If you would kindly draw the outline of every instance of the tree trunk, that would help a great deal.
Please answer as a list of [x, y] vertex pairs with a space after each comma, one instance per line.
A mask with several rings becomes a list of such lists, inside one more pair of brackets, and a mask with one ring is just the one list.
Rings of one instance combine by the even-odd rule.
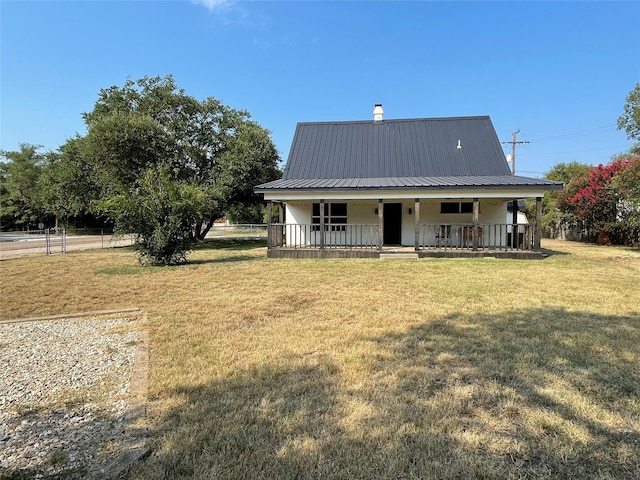
[[204, 229], [205, 230], [201, 230], [202, 226], [202, 223], [199, 224], [197, 230], [197, 239], [201, 241], [203, 241], [213, 225], [215, 220], [216, 219], [212, 217], [207, 223]]
[[194, 240], [199, 240], [200, 238], [200, 233], [202, 226], [203, 221], [198, 221], [195, 225], [193, 229], [192, 235]]

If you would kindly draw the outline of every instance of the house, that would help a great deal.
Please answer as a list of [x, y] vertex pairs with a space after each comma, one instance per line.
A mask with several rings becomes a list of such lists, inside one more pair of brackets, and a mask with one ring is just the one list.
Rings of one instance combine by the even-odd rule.
[[[545, 191], [562, 189], [562, 183], [512, 175], [490, 118], [486, 116], [384, 120], [382, 105], [376, 104], [372, 120], [357, 121], [298, 123], [282, 179], [255, 186], [255, 191], [264, 195], [269, 207], [268, 257], [320, 258], [325, 257], [378, 257], [384, 253], [410, 251], [419, 256], [472, 256], [540, 257], [541, 218], [541, 198]], [[535, 224], [517, 226], [522, 235], [513, 236], [511, 227], [517, 225], [518, 199], [537, 198], [537, 216]], [[511, 222], [505, 222], [508, 202], [515, 206]], [[271, 217], [273, 203], [279, 206], [278, 218]]]

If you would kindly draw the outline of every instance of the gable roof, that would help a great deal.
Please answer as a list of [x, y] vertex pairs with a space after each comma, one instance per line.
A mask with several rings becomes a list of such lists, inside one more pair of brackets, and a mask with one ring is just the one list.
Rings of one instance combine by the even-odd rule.
[[[309, 123], [298, 123], [284, 174], [283, 179], [375, 178], [394, 177], [431, 177], [497, 175], [509, 175], [510, 171], [494, 129], [488, 116], [449, 118], [343, 122]], [[457, 148], [459, 139], [462, 148]]]
[[496, 132], [488, 116], [459, 117], [365, 121], [298, 123], [282, 179], [257, 186], [256, 191], [333, 189], [383, 189], [476, 187], [513, 187], [552, 186], [558, 182], [512, 176]]

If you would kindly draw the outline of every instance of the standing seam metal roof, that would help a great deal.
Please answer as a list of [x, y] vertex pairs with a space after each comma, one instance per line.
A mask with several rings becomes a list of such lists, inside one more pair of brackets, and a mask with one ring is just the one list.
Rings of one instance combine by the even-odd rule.
[[[303, 123], [298, 124], [282, 180], [298, 178], [363, 178], [452, 176], [471, 175], [509, 175], [510, 171], [500, 144], [488, 116], [472, 117], [370, 121]], [[462, 148], [457, 148], [459, 140]]]

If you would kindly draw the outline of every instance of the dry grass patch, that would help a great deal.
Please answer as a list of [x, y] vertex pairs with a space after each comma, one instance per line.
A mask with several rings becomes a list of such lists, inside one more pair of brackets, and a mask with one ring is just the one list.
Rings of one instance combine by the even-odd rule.
[[148, 312], [151, 341], [150, 418], [153, 455], [129, 473], [130, 478], [640, 478], [640, 313], [640, 251], [549, 242], [545, 243], [557, 253], [544, 261], [472, 259], [382, 262], [374, 260], [267, 260], [263, 247], [228, 245], [193, 252], [191, 264], [172, 268], [138, 267], [133, 253], [104, 251], [1, 262], [3, 317], [139, 306]]

